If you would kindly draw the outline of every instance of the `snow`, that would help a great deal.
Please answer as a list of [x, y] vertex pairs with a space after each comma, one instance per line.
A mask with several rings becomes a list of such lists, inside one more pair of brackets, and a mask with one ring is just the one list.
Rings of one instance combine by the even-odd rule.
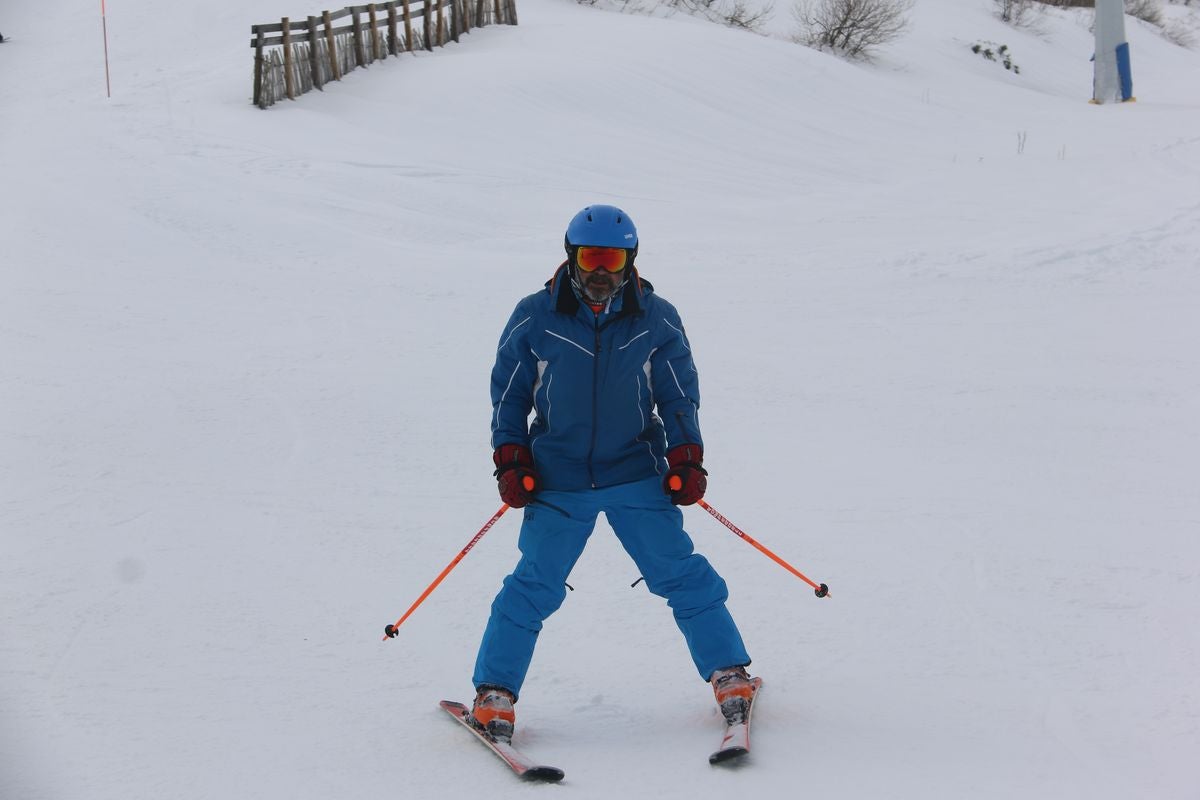
[[[88, 1], [5, 5], [0, 52], [0, 357], [0, 797], [12, 800], [439, 797], [461, 789], [501, 799], [552, 790], [583, 798], [837, 797], [842, 798], [1196, 798], [1200, 787], [1200, 492], [1200, 382], [1195, 343], [1200, 332], [1200, 57], [1128, 19], [1137, 104], [1091, 106], [1090, 11], [1051, 11], [1030, 31], [1004, 27], [985, 0], [920, 0], [909, 32], [870, 64], [853, 64], [788, 42], [785, 7], [763, 37], [680, 16], [629, 15], [561, 0], [519, 0], [520, 26], [474, 30], [458, 45], [382, 63], [265, 113], [250, 106], [249, 25], [320, 10], [259, 0], [185, 5], [113, 0], [106, 5], [114, 96], [105, 98], [99, 11]], [[515, 560], [516, 513], [505, 515], [388, 643], [380, 637], [498, 507], [488, 452], [488, 373], [498, 333], [517, 299], [540, 285], [558, 263], [566, 220], [591, 201], [622, 205], [640, 226], [642, 271], [683, 313], [701, 371], [711, 504], [833, 593], [825, 600], [697, 509], [685, 511], [690, 533], [731, 584], [731, 607], [765, 683], [749, 769], [713, 770], [705, 758], [721, 739], [718, 717], [663, 603], [632, 583], [638, 575], [602, 522], [571, 580], [575, 590], [547, 626], [520, 704], [516, 744], [568, 773], [557, 790], [524, 786], [436, 709], [439, 698], [467, 699], [472, 661], [494, 591]], [[977, 40], [1008, 44], [1021, 75], [970, 52]], [[1197, 29], [1194, 9], [1171, 7], [1172, 22]]]

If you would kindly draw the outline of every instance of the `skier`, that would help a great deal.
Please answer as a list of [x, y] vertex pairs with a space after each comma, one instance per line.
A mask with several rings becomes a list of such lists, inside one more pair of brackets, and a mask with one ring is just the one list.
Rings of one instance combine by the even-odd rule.
[[756, 687], [744, 668], [751, 663], [739, 632], [726, 607], [727, 585], [704, 557], [694, 552], [678, 506], [696, 503], [707, 489], [699, 420], [698, 376], [677, 309], [653, 291], [634, 266], [639, 240], [633, 221], [618, 207], [593, 204], [573, 216], [564, 235], [567, 258], [544, 288], [520, 301], [502, 333], [491, 378], [493, 459], [500, 497], [512, 508], [525, 508], [518, 544], [520, 559], [494, 599], [472, 677], [477, 693], [472, 711], [474, 723], [497, 739], [510, 740], [515, 727], [515, 708], [543, 621], [562, 605], [567, 577], [581, 554], [601, 510], [652, 591], [667, 600], [701, 677], [710, 683], [728, 724], [742, 722]]

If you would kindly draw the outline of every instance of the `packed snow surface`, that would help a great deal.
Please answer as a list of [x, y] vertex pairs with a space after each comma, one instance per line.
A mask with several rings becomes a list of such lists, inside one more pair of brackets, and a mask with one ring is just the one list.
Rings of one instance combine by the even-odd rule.
[[[564, 793], [581, 798], [1192, 799], [1200, 797], [1200, 320], [1200, 55], [1127, 18], [1138, 103], [1091, 106], [1090, 10], [1055, 10], [1026, 30], [999, 23], [990, 0], [919, 0], [906, 35], [861, 65], [789, 41], [790, 10], [780, 4], [765, 37], [680, 15], [638, 14], [562, 0], [519, 0], [520, 25], [479, 28], [443, 49], [385, 61], [267, 112], [251, 107], [249, 25], [320, 12], [293, 1], [107, 2], [112, 98], [106, 98], [99, 3], [61, 0], [0, 6], [0, 325], [0, 791], [3, 800], [357, 800]], [[503, 516], [392, 639], [381, 637], [499, 506], [490, 466], [488, 377], [496, 341], [513, 305], [552, 274], [569, 217], [593, 202], [621, 205], [640, 227], [642, 273], [682, 311], [700, 368], [710, 503], [765, 545], [833, 592], [825, 600], [695, 507], [684, 512], [693, 539], [731, 584], [730, 605], [765, 683], [747, 769], [714, 770], [705, 758], [721, 739], [720, 719], [663, 602], [648, 593], [603, 521], [573, 575], [567, 605], [548, 621], [518, 709], [517, 745], [567, 772], [561, 788], [526, 787], [435, 707], [440, 698], [469, 699], [472, 662], [494, 592], [516, 559], [517, 512]], [[978, 41], [1007, 44], [1019, 75], [971, 51]], [[1195, 9], [1169, 7], [1172, 24], [1195, 26]]]

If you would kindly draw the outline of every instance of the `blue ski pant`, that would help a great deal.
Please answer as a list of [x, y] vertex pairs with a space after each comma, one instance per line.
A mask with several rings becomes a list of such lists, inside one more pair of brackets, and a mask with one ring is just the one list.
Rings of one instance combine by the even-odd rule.
[[716, 669], [751, 663], [740, 634], [725, 605], [728, 595], [726, 583], [704, 557], [694, 552], [693, 542], [683, 528], [683, 515], [662, 490], [658, 476], [641, 481], [598, 489], [539, 492], [536, 503], [526, 507], [518, 543], [521, 558], [495, 598], [477, 658], [473, 678], [475, 686], [499, 686], [519, 696], [544, 620], [556, 611], [565, 599], [567, 578], [584, 549], [601, 510], [653, 593], [666, 599], [701, 677], [707, 680]]

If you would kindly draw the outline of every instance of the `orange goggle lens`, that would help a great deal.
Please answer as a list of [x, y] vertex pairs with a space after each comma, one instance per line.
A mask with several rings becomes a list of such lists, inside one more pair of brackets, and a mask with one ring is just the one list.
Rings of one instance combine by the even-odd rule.
[[576, 252], [576, 263], [583, 272], [592, 272], [598, 269], [602, 269], [610, 273], [619, 272], [625, 268], [627, 261], [627, 251], [621, 248], [582, 246]]

